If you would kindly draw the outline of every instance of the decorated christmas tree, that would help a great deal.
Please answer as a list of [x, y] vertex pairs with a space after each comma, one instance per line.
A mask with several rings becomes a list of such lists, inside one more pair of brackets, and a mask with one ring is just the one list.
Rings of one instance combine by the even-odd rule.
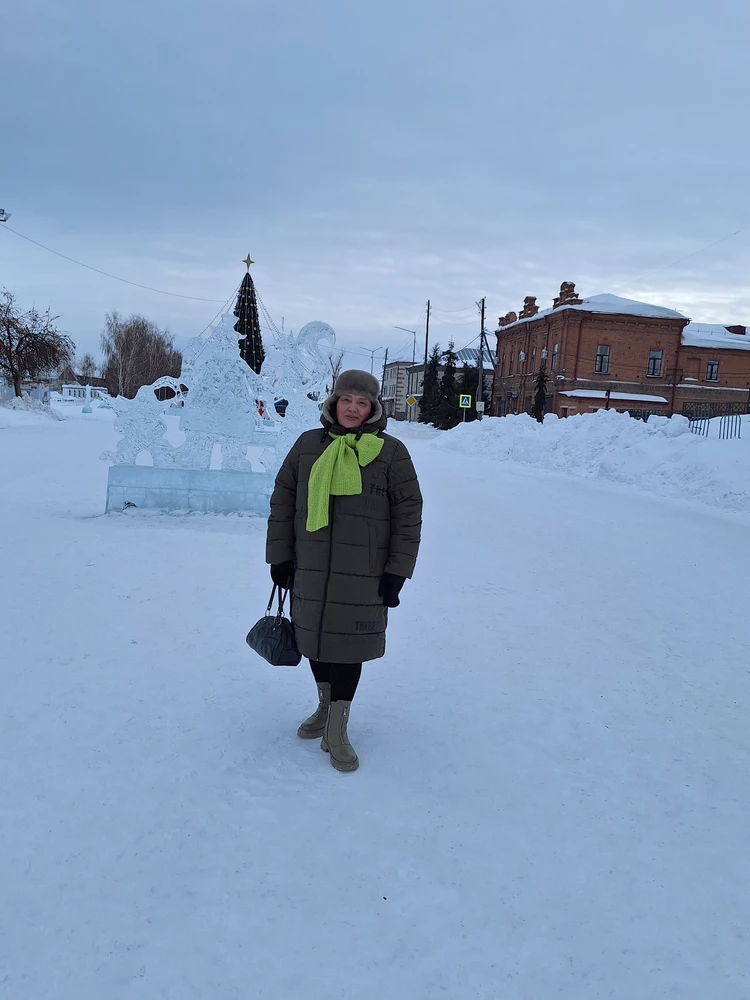
[[240, 335], [239, 345], [240, 355], [252, 370], [259, 374], [264, 360], [265, 354], [262, 341], [255, 287], [249, 272], [250, 266], [253, 262], [249, 255], [245, 261], [247, 272], [240, 287], [233, 314], [239, 318], [233, 329]]

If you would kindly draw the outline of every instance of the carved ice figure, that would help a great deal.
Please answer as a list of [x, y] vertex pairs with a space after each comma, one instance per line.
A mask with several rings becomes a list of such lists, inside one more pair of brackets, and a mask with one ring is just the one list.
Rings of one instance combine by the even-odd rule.
[[320, 416], [319, 401], [325, 395], [327, 382], [331, 379], [330, 361], [321, 348], [321, 342], [327, 343], [330, 350], [335, 344], [335, 333], [328, 324], [320, 321], [314, 321], [305, 325], [297, 335], [291, 334], [278, 338], [266, 348], [266, 355], [261, 372], [264, 382], [272, 389], [275, 399], [287, 399], [287, 406], [284, 418], [276, 418], [279, 429], [273, 466], [275, 473], [299, 434], [317, 424]]
[[[309, 322], [297, 335], [284, 335], [266, 345], [266, 358], [259, 376], [239, 357], [234, 315], [226, 314], [206, 335], [190, 341], [184, 352], [180, 379], [167, 376], [139, 389], [134, 401], [119, 397], [110, 402], [116, 413], [115, 428], [123, 434], [115, 451], [101, 455], [116, 465], [109, 473], [107, 510], [122, 509], [123, 504], [170, 509], [267, 512], [274, 475], [295, 439], [319, 421], [319, 401], [331, 376], [329, 361], [320, 344], [335, 345], [335, 333], [327, 323]], [[165, 438], [167, 424], [163, 414], [167, 401], [156, 398], [159, 389], [172, 389], [171, 406], [180, 410], [180, 427], [186, 438], [182, 445], [174, 449]], [[154, 466], [166, 471], [134, 466], [139, 452], [146, 450], [152, 455]], [[221, 470], [210, 470], [213, 445], [221, 446]], [[256, 449], [263, 472], [255, 471], [247, 457], [249, 447]], [[284, 418], [273, 406], [279, 398], [288, 401]]]
[[106, 452], [102, 454], [101, 459], [111, 461], [115, 464], [135, 465], [138, 454], [144, 450], [151, 455], [155, 467], [173, 466], [175, 451], [164, 437], [167, 427], [163, 417], [163, 403], [156, 398], [153, 386], [143, 386], [138, 389], [135, 399], [131, 400], [121, 396], [116, 397], [110, 401], [110, 406], [117, 412], [113, 427], [124, 436], [118, 441], [115, 452]]
[[251, 471], [252, 467], [246, 456], [248, 446], [254, 442], [255, 431], [263, 429], [263, 421], [258, 410], [257, 400], [263, 396], [262, 379], [239, 357], [233, 317], [225, 315], [199, 350], [192, 352], [187, 364], [183, 364], [182, 380], [189, 387], [179, 425], [186, 435], [185, 443], [178, 449], [177, 460], [180, 466], [202, 469], [209, 469], [213, 444], [221, 444], [222, 470]]

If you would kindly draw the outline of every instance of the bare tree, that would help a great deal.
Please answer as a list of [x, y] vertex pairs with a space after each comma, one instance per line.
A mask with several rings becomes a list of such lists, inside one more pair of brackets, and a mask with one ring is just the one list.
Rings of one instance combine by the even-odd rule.
[[75, 346], [70, 338], [60, 333], [55, 326], [56, 317], [52, 317], [48, 308], [43, 314], [32, 308], [24, 313], [20, 310], [11, 292], [4, 290], [0, 295], [0, 375], [13, 384], [16, 397], [21, 397], [21, 385], [24, 380], [41, 378], [50, 374], [73, 357]]
[[98, 367], [92, 354], [86, 353], [83, 357], [78, 365], [80, 376], [87, 382], [96, 376], [98, 371]]
[[330, 352], [328, 357], [331, 369], [331, 378], [330, 385], [327, 385], [327, 392], [330, 394], [333, 390], [336, 381], [341, 372], [343, 362], [344, 350]]
[[153, 323], [142, 316], [136, 314], [124, 319], [114, 312], [106, 316], [105, 329], [101, 336], [101, 346], [104, 356], [102, 371], [110, 394], [134, 398], [139, 388], [165, 375], [179, 376], [181, 370], [182, 354], [174, 348], [174, 337], [166, 331], [162, 331]]

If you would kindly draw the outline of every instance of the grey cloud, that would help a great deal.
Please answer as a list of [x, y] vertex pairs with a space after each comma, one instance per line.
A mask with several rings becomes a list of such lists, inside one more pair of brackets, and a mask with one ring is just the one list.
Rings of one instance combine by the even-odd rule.
[[[363, 4], [343, 0], [254, 2], [231, 0], [217, 7], [136, 0], [125, 5], [11, 0], [3, 31], [12, 41], [0, 65], [4, 128], [0, 204], [14, 212], [14, 227], [73, 256], [145, 284], [223, 299], [242, 278], [241, 259], [249, 249], [257, 259], [256, 278], [268, 308], [296, 329], [313, 316], [329, 320], [347, 344], [405, 341], [391, 326], [412, 323], [428, 297], [445, 309], [468, 306], [486, 293], [492, 317], [518, 305], [526, 293], [550, 300], [563, 279], [575, 280], [586, 295], [628, 284], [622, 294], [652, 298], [706, 320], [750, 322], [750, 301], [743, 278], [750, 263], [747, 234], [641, 282], [633, 280], [750, 222], [746, 192], [750, 142], [742, 125], [749, 95], [744, 56], [750, 13], [744, 0], [672, 0], [603, 4], [597, 0], [535, 0], [520, 7], [491, 0]], [[0, 280], [27, 298], [50, 302], [84, 349], [95, 346], [105, 310], [143, 311], [185, 339], [213, 316], [212, 306], [170, 299], [109, 282], [0, 234]], [[440, 338], [472, 327], [439, 327]]]

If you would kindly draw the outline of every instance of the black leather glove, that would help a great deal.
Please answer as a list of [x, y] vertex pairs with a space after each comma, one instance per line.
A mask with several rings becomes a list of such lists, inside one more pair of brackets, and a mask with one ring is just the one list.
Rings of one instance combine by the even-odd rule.
[[291, 590], [293, 584], [295, 569], [294, 561], [287, 561], [279, 564], [272, 564], [270, 568], [271, 577], [274, 584], [284, 590]]
[[388, 573], [384, 573], [381, 579], [379, 587], [379, 594], [382, 596], [384, 605], [389, 608], [394, 608], [398, 607], [400, 603], [399, 594], [405, 582], [405, 578], [403, 577]]

